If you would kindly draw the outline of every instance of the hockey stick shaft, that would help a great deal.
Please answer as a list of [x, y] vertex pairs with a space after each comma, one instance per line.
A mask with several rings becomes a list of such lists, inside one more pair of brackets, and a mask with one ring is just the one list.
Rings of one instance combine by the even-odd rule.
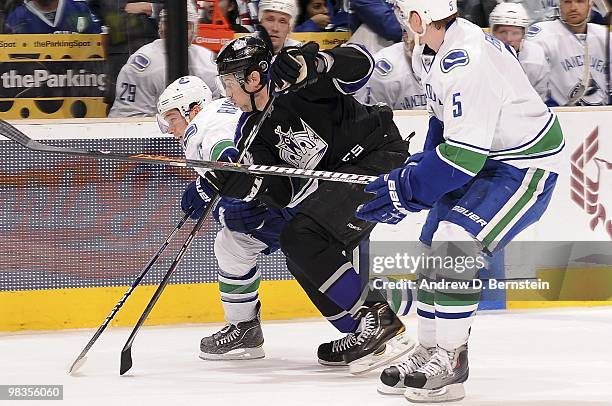
[[376, 176], [354, 174], [287, 167], [264, 165], [253, 165], [225, 162], [196, 160], [156, 155], [138, 154], [122, 154], [101, 150], [90, 150], [58, 147], [44, 144], [32, 139], [5, 121], [0, 119], [0, 135], [18, 143], [27, 148], [33, 150], [43, 152], [86, 157], [98, 159], [106, 159], [127, 162], [136, 162], [181, 167], [231, 171], [259, 175], [267, 175], [284, 176], [359, 184], [367, 184], [375, 180]]
[[[132, 345], [139, 330], [150, 313], [169, 281], [172, 274], [179, 264], [201, 228], [205, 221], [220, 199], [220, 194], [215, 194], [184, 243], [162, 280], [144, 311], [135, 326], [121, 352], [120, 367], [120, 375], [124, 374], [132, 367], [133, 363], [131, 353]], [[238, 161], [242, 159], [249, 148], [267, 116], [271, 113], [276, 96], [272, 96], [269, 100], [260, 119], [253, 128], [246, 140]]]
[[104, 331], [114, 317], [135, 289], [153, 266], [176, 235], [185, 223], [193, 210], [189, 210], [174, 228], [155, 254], [151, 258], [147, 264], [122, 297], [113, 308], [104, 321], [100, 326], [81, 352], [72, 364], [68, 372], [70, 374], [77, 372], [80, 367], [84, 364], [86, 354]]

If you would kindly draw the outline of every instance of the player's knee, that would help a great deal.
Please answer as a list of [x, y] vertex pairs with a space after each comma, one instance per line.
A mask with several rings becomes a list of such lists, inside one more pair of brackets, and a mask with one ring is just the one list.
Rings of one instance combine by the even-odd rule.
[[235, 234], [226, 228], [222, 228], [216, 235], [214, 243], [214, 251], [220, 270], [225, 273], [237, 276], [241, 276], [249, 272], [256, 264], [257, 254], [253, 255], [234, 238]]
[[437, 229], [432, 238], [432, 242], [467, 241], [465, 242], [470, 242], [474, 241], [474, 237], [467, 231], [461, 226], [451, 222], [447, 221], [443, 221], [439, 223], [439, 224]]
[[283, 229], [280, 235], [280, 242], [281, 248], [284, 254], [298, 264], [311, 260], [316, 253], [317, 249], [317, 242], [322, 240], [313, 229], [314, 222], [309, 217], [298, 214], [295, 218], [290, 221]]

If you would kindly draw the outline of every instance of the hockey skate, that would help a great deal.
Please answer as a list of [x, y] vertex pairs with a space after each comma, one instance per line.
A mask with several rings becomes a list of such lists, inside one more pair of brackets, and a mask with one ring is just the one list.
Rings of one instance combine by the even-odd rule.
[[356, 343], [356, 333], [348, 333], [344, 338], [321, 344], [318, 348], [318, 362], [323, 365], [328, 366], [347, 366], [347, 365], [343, 358], [343, 354]]
[[406, 376], [404, 380], [406, 386], [406, 390], [404, 395], [409, 401], [417, 403], [432, 403], [454, 401], [463, 399], [465, 395], [463, 384], [467, 379], [469, 375], [468, 356], [467, 345], [464, 345], [452, 351], [448, 351], [438, 347], [435, 353], [426, 364], [419, 368], [413, 373]]
[[407, 359], [400, 364], [388, 367], [382, 372], [380, 378], [381, 382], [378, 388], [378, 392], [384, 394], [401, 395], [405, 393], [406, 389], [404, 381], [405, 377], [410, 374], [415, 372], [419, 368], [428, 362], [431, 357], [436, 353], [437, 349], [436, 347], [427, 348], [419, 344], [410, 354]]
[[349, 365], [350, 374], [361, 374], [373, 370], [402, 356], [412, 349], [415, 344], [405, 332], [405, 326], [390, 308], [388, 303], [377, 303], [366, 309], [361, 319], [360, 330], [356, 337], [356, 343], [346, 350], [343, 355], [344, 362]]
[[259, 303], [256, 317], [251, 320], [234, 324], [229, 323], [219, 331], [210, 336], [202, 338], [200, 345], [200, 358], [206, 360], [242, 360], [263, 358], [265, 354], [262, 347], [264, 342], [263, 333], [261, 327], [259, 308]]

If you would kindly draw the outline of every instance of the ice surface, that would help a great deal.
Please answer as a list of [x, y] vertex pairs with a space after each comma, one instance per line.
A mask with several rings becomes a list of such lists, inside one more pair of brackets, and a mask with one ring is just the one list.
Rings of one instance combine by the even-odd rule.
[[[314, 319], [289, 322], [264, 322], [266, 359], [239, 361], [203, 361], [198, 358], [199, 338], [218, 330], [219, 324], [146, 327], [140, 331], [133, 348], [134, 367], [124, 377], [119, 376], [119, 354], [131, 329], [116, 328], [106, 331], [90, 351], [87, 362], [75, 377], [67, 375], [68, 368], [95, 330], [6, 333], [0, 334], [0, 384], [64, 384], [64, 401], [59, 404], [120, 406], [127, 405], [249, 405], [408, 405], [404, 397], [382, 396], [376, 393], [379, 372], [357, 377], [350, 376], [345, 368], [322, 367], [316, 361], [316, 349], [319, 343], [339, 336], [326, 321]], [[452, 405], [532, 405], [537, 406], [612, 405], [612, 308], [575, 309], [479, 314], [474, 323], [470, 343], [470, 378], [466, 385], [467, 399]], [[407, 330], [415, 334], [416, 318], [406, 318]], [[42, 402], [19, 401], [15, 405], [38, 404]]]

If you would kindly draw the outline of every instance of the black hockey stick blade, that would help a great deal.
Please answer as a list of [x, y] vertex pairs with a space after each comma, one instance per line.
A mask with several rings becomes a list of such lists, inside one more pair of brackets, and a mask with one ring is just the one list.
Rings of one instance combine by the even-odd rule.
[[120, 365], [120, 375], [123, 375], [132, 368], [133, 362], [132, 363], [131, 349], [131, 345], [123, 348], [121, 352]]

